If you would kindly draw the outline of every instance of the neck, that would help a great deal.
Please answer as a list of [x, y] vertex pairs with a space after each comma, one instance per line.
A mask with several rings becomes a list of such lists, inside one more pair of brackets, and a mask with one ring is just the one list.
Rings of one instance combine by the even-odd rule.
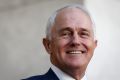
[[81, 80], [85, 74], [85, 70], [78, 69], [80, 70], [72, 70], [68, 71], [70, 70], [66, 71], [68, 70], [64, 71], [69, 75], [73, 77], [73, 78], [77, 80]]
[[81, 80], [85, 74], [86, 66], [82, 66], [78, 68], [71, 68], [70, 67], [68, 68], [63, 67], [65, 68], [62, 67], [62, 68], [58, 66], [57, 67], [67, 74], [74, 78], [76, 80]]
[[64, 72], [72, 77], [76, 80], [81, 80], [85, 74], [85, 73], [87, 66], [87, 65], [76, 67], [65, 66], [67, 67], [64, 66], [64, 67], [60, 65], [59, 66], [55, 64], [52, 65], [54, 65]]

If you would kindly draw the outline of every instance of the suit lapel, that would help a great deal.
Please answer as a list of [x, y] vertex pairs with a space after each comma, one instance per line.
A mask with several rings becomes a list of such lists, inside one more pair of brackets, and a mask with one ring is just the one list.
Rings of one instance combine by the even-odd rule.
[[44, 76], [47, 80], [60, 80], [58, 78], [51, 68], [49, 70]]

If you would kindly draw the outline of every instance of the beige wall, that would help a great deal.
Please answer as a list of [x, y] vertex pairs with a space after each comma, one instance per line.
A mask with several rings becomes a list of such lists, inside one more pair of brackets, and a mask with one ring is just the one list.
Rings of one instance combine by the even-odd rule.
[[88, 71], [87, 71], [89, 75], [88, 76], [90, 80], [120, 80], [120, 0], [86, 0], [85, 3], [87, 7], [88, 7], [92, 14], [94, 18], [96, 24], [96, 28], [98, 41], [98, 46], [95, 53], [93, 58], [88, 68]]
[[22, 78], [29, 77], [27, 76], [33, 75], [42, 74], [47, 71], [50, 66], [49, 56], [46, 52], [42, 44], [42, 39], [45, 35], [45, 29], [47, 20], [50, 15], [58, 8], [65, 5], [65, 4], [74, 3], [80, 3], [83, 1], [77, 0], [0, 0], [0, 80], [18, 80]]
[[[0, 0], [0, 80], [17, 80], [33, 75], [42, 74], [48, 70], [50, 66], [49, 56], [46, 52], [42, 44], [42, 39], [45, 35], [45, 28], [48, 17], [53, 13], [53, 11], [60, 7], [66, 5], [64, 4], [77, 3], [83, 3], [83, 1], [77, 0]], [[93, 18], [95, 19], [96, 27], [98, 42], [98, 46], [93, 57], [91, 62], [88, 67], [87, 74], [87, 76], [88, 80], [119, 80], [120, 68], [119, 58], [120, 54], [120, 48], [119, 50], [120, 44], [120, 26], [120, 15], [119, 17], [120, 11], [120, 1], [118, 0], [84, 0], [84, 3], [88, 8], [92, 14]]]

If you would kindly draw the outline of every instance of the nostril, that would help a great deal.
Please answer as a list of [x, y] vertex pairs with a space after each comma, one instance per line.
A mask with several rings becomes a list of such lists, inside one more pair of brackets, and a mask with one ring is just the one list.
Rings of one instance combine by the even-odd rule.
[[77, 46], [81, 44], [79, 40], [74, 39], [69, 43], [73, 46], [76, 46], [77, 44]]
[[80, 46], [80, 43], [72, 42], [70, 42], [71, 47], [76, 47]]

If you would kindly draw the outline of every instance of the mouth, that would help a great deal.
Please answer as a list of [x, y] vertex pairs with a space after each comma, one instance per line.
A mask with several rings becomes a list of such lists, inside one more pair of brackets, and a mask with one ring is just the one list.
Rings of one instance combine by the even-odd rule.
[[83, 54], [87, 52], [86, 50], [70, 50], [65, 52], [68, 54]]

